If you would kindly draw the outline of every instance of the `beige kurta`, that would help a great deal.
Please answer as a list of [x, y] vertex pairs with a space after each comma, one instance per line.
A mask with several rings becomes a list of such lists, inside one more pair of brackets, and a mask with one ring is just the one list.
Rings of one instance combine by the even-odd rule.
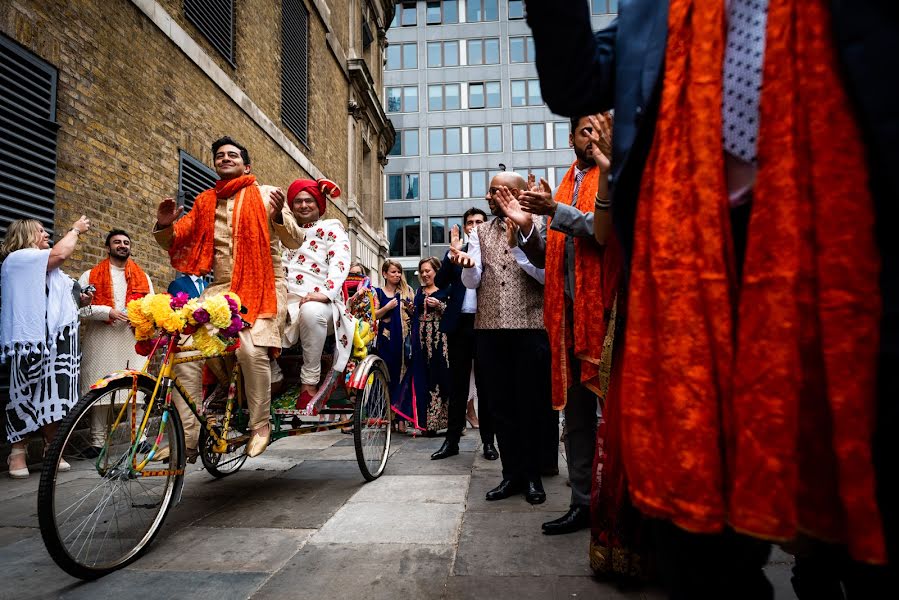
[[[299, 248], [305, 237], [303, 230], [298, 226], [291, 213], [286, 209], [282, 211], [283, 225], [269, 221], [270, 251], [275, 279], [278, 308], [277, 317], [257, 319], [251, 330], [253, 342], [256, 346], [275, 347], [280, 348], [285, 323], [287, 290], [281, 256], [282, 246], [291, 249]], [[233, 269], [233, 251], [232, 218], [236, 199], [236, 195], [224, 201], [219, 201], [216, 205], [214, 242], [213, 281], [202, 293], [201, 298], [229, 291]], [[154, 232], [154, 236], [159, 244], [167, 250], [172, 243], [173, 226]], [[274, 186], [259, 185], [259, 191], [267, 208], [270, 201], [268, 197]]]
[[[81, 308], [79, 312], [84, 328], [84, 332], [81, 341], [82, 348], [80, 390], [83, 396], [98, 379], [115, 371], [128, 368], [140, 369], [147, 359], [134, 351], [135, 339], [128, 322], [117, 321], [109, 323], [110, 309], [122, 311], [126, 309], [127, 283], [125, 276], [125, 269], [109, 264], [113, 290], [114, 306], [93, 305]], [[82, 287], [88, 286], [90, 276], [90, 269], [81, 275], [79, 282]], [[147, 277], [150, 293], [153, 293], [152, 281]]]

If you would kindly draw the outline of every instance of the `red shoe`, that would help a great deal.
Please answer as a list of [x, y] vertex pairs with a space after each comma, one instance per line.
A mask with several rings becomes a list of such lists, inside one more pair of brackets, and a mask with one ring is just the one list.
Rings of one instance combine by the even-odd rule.
[[[312, 401], [314, 397], [310, 392], [305, 390], [301, 392], [301, 393], [296, 402], [295, 407], [296, 409], [301, 411], [308, 412], [310, 407], [309, 406]], [[317, 411], [314, 411], [310, 414], [317, 414]]]

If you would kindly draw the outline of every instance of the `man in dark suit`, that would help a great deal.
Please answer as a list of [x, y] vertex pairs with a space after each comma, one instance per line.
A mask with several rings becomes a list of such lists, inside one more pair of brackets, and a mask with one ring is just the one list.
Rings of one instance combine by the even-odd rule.
[[[446, 310], [441, 320], [440, 331], [447, 335], [451, 381], [448, 415], [448, 431], [442, 447], [431, 455], [431, 459], [438, 460], [459, 454], [459, 441], [465, 426], [466, 408], [475, 347], [474, 318], [477, 307], [477, 291], [467, 289], [461, 282], [462, 267], [450, 262], [448, 251], [434, 280], [439, 288], [449, 290]], [[487, 460], [496, 460], [499, 456], [495, 446], [492, 420], [486, 394], [479, 394], [479, 424], [484, 456]], [[486, 221], [486, 214], [482, 209], [472, 207], [463, 214], [464, 229], [466, 236], [477, 226]], [[462, 244], [459, 235], [458, 226], [453, 226], [452, 241], [463, 252], [467, 252], [468, 244]], [[474, 364], [476, 386], [480, 377], [478, 365]]]
[[[620, 3], [619, 17], [607, 28], [594, 34], [591, 29], [587, 3], [527, 0], [527, 16], [535, 39], [537, 65], [544, 100], [554, 113], [570, 116], [599, 113], [614, 108], [615, 124], [610, 190], [614, 225], [629, 262], [633, 250], [638, 197], [658, 121], [669, 23], [669, 0], [633, 0]], [[877, 414], [873, 458], [888, 555], [894, 568], [899, 559], [899, 478], [895, 476], [899, 454], [899, 402], [899, 252], [899, 241], [886, 208], [899, 197], [899, 177], [895, 168], [899, 155], [899, 79], [885, 75], [899, 70], [899, 6], [886, 0], [820, 2], [829, 8], [833, 47], [841, 63], [844, 88], [854, 108], [865, 146], [881, 269], [880, 288], [883, 306], [878, 363]], [[662, 553], [669, 558], [684, 557], [684, 563], [697, 560], [696, 552], [715, 552], [723, 558], [735, 549], [710, 536], [694, 536], [664, 525], [658, 530]], [[728, 181], [732, 204], [731, 223], [738, 269], [742, 261], [741, 249], [752, 203], [753, 170], [746, 198], [734, 197], [735, 182]], [[741, 585], [740, 577], [707, 565], [707, 571], [736, 586]], [[768, 2], [753, 2], [750, 10], [768, 6]], [[725, 10], [730, 11], [739, 3], [729, 0]], [[729, 25], [738, 26], [728, 11]], [[680, 573], [690, 576], [688, 567]]]
[[206, 282], [204, 278], [194, 275], [183, 274], [172, 281], [169, 285], [167, 291], [170, 295], [174, 295], [180, 292], [184, 292], [191, 298], [196, 298], [201, 295], [206, 286]]

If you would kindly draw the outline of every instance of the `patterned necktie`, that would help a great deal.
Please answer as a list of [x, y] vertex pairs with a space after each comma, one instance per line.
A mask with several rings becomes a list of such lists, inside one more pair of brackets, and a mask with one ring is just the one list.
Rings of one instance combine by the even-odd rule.
[[573, 191], [571, 204], [574, 205], [576, 204], [578, 198], [579, 188], [585, 174], [585, 171], [576, 170], [575, 181], [574, 187]]
[[755, 162], [758, 132], [759, 102], [762, 80], [762, 66], [764, 61], [765, 33], [768, 0], [728, 0], [728, 25], [723, 75], [723, 101], [722, 105], [724, 150], [748, 162]]

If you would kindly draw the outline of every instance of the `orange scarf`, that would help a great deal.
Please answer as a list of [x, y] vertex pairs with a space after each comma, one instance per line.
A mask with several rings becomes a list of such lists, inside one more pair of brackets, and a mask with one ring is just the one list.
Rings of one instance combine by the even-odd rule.
[[758, 166], [742, 281], [736, 279], [722, 148], [722, 68], [725, 33], [724, 3], [719, 0], [671, 0], [660, 112], [637, 209], [621, 394], [625, 463], [634, 503], [648, 515], [669, 519], [686, 530], [716, 532], [726, 526], [766, 539], [788, 540], [801, 531], [829, 541], [847, 543], [854, 559], [876, 563], [886, 561], [880, 515], [875, 500], [871, 450], [880, 310], [879, 265], [862, 143], [838, 74], [828, 14], [823, 1], [770, 0], [760, 110]]
[[277, 301], [271, 255], [268, 213], [253, 175], [246, 175], [234, 179], [217, 181], [215, 189], [205, 190], [197, 197], [192, 210], [174, 225], [174, 238], [169, 249], [172, 267], [184, 273], [202, 276], [212, 270], [214, 253], [215, 214], [217, 200], [225, 200], [237, 194], [232, 218], [233, 264], [230, 289], [238, 295], [248, 312], [243, 318], [252, 325], [257, 318], [270, 318], [277, 314]]
[[[114, 294], [110, 266], [110, 261], [107, 257], [90, 271], [89, 283], [95, 286], [96, 290], [93, 300], [91, 304], [95, 306], [106, 306], [115, 308]], [[130, 257], [125, 263], [125, 277], [127, 285], [126, 296], [126, 303], [134, 299], [143, 297], [150, 292], [148, 281], [145, 273]]]
[[[592, 238], [575, 238], [575, 283], [573, 313], [573, 322], [568, 322], [564, 289], [566, 268], [564, 253], [567, 235], [559, 231], [547, 228], [545, 274], [544, 321], [551, 349], [553, 409], [561, 410], [566, 405], [568, 388], [574, 385], [569, 355], [571, 349], [580, 363], [580, 383], [602, 397], [599, 381], [599, 366], [606, 326], [605, 313], [610, 310], [618, 284], [617, 274], [620, 255], [614, 242], [608, 247], [599, 246]], [[587, 170], [580, 184], [576, 208], [583, 212], [592, 212], [599, 181], [599, 169], [595, 167]], [[573, 197], [575, 177], [575, 163], [568, 170], [556, 192], [556, 197], [566, 203]]]

